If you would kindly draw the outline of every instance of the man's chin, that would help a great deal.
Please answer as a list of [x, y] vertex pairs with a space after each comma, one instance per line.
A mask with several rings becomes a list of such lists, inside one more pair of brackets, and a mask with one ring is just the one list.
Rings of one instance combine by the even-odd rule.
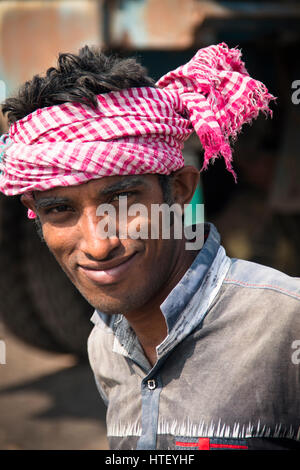
[[119, 298], [117, 299], [109, 299], [105, 302], [102, 297], [101, 299], [98, 298], [92, 298], [83, 294], [84, 297], [91, 306], [95, 309], [105, 314], [110, 315], [117, 315], [121, 313], [124, 314], [140, 306], [132, 299], [123, 301]]
[[154, 281], [149, 289], [149, 283], [137, 285], [132, 285], [135, 283], [132, 283], [130, 288], [126, 282], [126, 286], [115, 286], [115, 289], [111, 289], [109, 293], [104, 291], [97, 290], [93, 293], [91, 289], [86, 289], [82, 286], [76, 286], [82, 295], [92, 307], [99, 311], [109, 315], [116, 315], [118, 314], [129, 315], [133, 312], [142, 311], [145, 306], [153, 297], [157, 291], [159, 286]]
[[126, 301], [123, 302], [119, 300], [122, 298], [121, 293], [115, 294], [114, 296], [105, 294], [98, 291], [96, 295], [89, 289], [77, 282], [73, 282], [76, 288], [88, 303], [95, 309], [105, 313], [113, 315], [115, 314], [119, 314], [122, 308], [126, 307]]
[[98, 302], [96, 301], [92, 303], [90, 302], [93, 307], [94, 308], [99, 311], [105, 314], [110, 315], [117, 315], [124, 312], [124, 309], [121, 304], [115, 305], [109, 305], [102, 303], [104, 302]]
[[106, 301], [102, 298], [86, 300], [97, 310], [103, 313], [110, 315], [116, 315], [121, 313], [125, 315], [130, 314], [130, 312], [142, 310], [147, 300], [145, 292], [143, 295], [133, 294], [125, 296], [124, 298], [120, 296], [117, 298], [110, 298]]

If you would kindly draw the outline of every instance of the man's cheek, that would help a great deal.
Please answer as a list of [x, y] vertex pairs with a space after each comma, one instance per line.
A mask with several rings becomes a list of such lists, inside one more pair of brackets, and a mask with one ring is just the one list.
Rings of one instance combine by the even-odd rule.
[[127, 224], [121, 227], [120, 233], [127, 232], [128, 238], [132, 239], [153, 240], [157, 240], [164, 237], [168, 239], [170, 238], [170, 223], [165, 224], [168, 218], [164, 218], [163, 214], [159, 213], [152, 215], [148, 213], [144, 205], [144, 209], [141, 209], [139, 215], [130, 218], [130, 211], [129, 216], [127, 220]]
[[70, 247], [69, 245], [68, 238], [65, 234], [58, 230], [53, 230], [46, 226], [43, 226], [43, 236], [46, 244], [51, 252], [59, 263], [66, 263], [64, 259], [70, 251]]
[[149, 231], [151, 235], [151, 228], [149, 220], [147, 216], [141, 215], [143, 216], [139, 216], [132, 218], [128, 221], [127, 230], [128, 238], [133, 239], [141, 239], [146, 240], [150, 238], [149, 233]]

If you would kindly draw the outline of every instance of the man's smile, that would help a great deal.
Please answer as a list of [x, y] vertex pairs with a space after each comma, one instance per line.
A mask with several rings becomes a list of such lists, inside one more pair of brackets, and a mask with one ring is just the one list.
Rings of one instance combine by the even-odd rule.
[[83, 273], [88, 279], [99, 284], [110, 284], [118, 282], [126, 273], [132, 266], [136, 261], [138, 252], [133, 253], [133, 254], [126, 257], [116, 259], [105, 263], [91, 263], [88, 265], [78, 265], [79, 272]]

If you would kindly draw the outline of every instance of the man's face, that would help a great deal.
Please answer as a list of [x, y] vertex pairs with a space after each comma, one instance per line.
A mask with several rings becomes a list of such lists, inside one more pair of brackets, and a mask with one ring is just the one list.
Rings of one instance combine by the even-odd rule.
[[[175, 254], [180, 241], [169, 239], [151, 239], [151, 204], [163, 204], [162, 190], [159, 184], [157, 175], [142, 175], [140, 176], [113, 176], [90, 181], [82, 185], [56, 188], [47, 191], [35, 193], [35, 209], [41, 221], [44, 239], [53, 254], [67, 275], [81, 293], [93, 307], [110, 314], [130, 312], [143, 306], [159, 292], [167, 282], [174, 266]], [[147, 239], [120, 238], [118, 220], [120, 198], [127, 196], [127, 206], [137, 203], [142, 204], [147, 210], [149, 217], [132, 216], [127, 218], [126, 225], [149, 226], [149, 235]], [[113, 205], [116, 211], [116, 236], [108, 237], [99, 236], [99, 222], [101, 218], [96, 213], [102, 203]]]

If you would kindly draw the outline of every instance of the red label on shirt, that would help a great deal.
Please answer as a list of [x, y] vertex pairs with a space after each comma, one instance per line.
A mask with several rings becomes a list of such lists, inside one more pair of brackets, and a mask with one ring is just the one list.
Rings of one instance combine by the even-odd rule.
[[245, 440], [236, 439], [228, 438], [230, 439], [224, 438], [213, 438], [202, 437], [198, 438], [184, 438], [176, 440], [176, 448], [180, 447], [182, 449], [188, 449], [188, 448], [196, 450], [215, 450], [219, 449], [238, 450], [247, 450], [248, 448]]

